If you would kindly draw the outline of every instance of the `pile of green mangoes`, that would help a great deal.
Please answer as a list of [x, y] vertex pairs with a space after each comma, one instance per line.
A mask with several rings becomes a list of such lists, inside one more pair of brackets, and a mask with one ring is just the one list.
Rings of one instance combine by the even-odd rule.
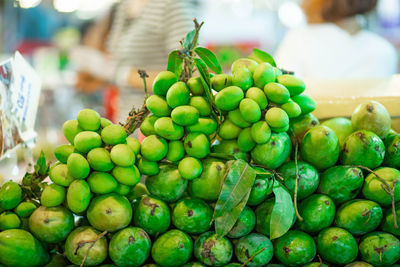
[[[400, 225], [400, 208], [392, 209], [392, 202], [400, 201], [400, 134], [391, 130], [390, 117], [384, 106], [373, 101], [360, 105], [354, 112], [351, 119], [335, 118], [320, 123], [311, 113], [316, 107], [315, 102], [304, 94], [305, 83], [293, 74], [286, 74], [269, 63], [248, 58], [243, 58], [233, 62], [231, 74], [218, 74], [211, 76], [212, 98], [207, 93], [202, 77], [192, 77], [187, 82], [181, 81], [174, 72], [162, 71], [153, 82], [153, 94], [146, 99], [146, 106], [151, 113], [141, 122], [140, 130], [146, 136], [142, 142], [129, 136], [125, 127], [112, 123], [93, 110], [85, 109], [79, 112], [77, 119], [64, 122], [63, 132], [70, 144], [56, 148], [55, 155], [58, 161], [49, 168], [50, 181], [42, 184], [40, 194], [33, 199], [25, 194], [25, 187], [9, 181], [0, 188], [0, 265], [9, 266], [178, 266], [395, 266], [400, 258], [400, 229], [395, 225], [394, 214]], [[214, 209], [229, 169], [227, 161], [233, 158], [245, 160], [258, 172], [249, 190], [249, 198], [233, 227], [226, 236], [217, 236], [214, 226]], [[280, 180], [297, 204], [298, 214], [293, 217], [291, 229], [280, 237], [270, 240], [271, 219], [275, 201], [273, 190], [275, 178]]]

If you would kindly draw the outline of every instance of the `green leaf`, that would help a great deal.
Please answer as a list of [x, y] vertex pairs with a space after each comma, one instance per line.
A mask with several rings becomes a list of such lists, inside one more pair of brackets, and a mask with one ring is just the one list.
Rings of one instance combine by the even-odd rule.
[[223, 214], [224, 215], [217, 218], [216, 217], [215, 224], [215, 228], [216, 234], [220, 237], [222, 237], [229, 233], [230, 230], [232, 229], [236, 222], [240, 214], [243, 210], [246, 205], [247, 202], [250, 195], [250, 190], [248, 190], [248, 191], [241, 201], [235, 206], [231, 212], [227, 212]]
[[275, 61], [271, 55], [266, 52], [256, 48], [255, 49], [254, 47], [253, 52], [249, 57], [249, 58], [254, 60], [258, 62], [259, 63], [267, 62], [268, 63], [275, 67], [276, 67], [276, 65]]
[[43, 176], [47, 176], [49, 168], [46, 161], [45, 155], [43, 151], [43, 149], [40, 154], [36, 164], [34, 167], [35, 173], [38, 175]]
[[220, 193], [214, 212], [214, 219], [216, 223], [215, 229], [218, 235], [222, 236], [229, 232], [234, 225], [240, 214], [247, 202], [249, 194], [256, 176], [255, 172], [246, 161], [238, 159], [240, 160], [230, 161], [227, 162], [227, 170], [225, 174], [224, 179]]
[[169, 54], [168, 61], [167, 70], [172, 72], [176, 74], [178, 78], [181, 76], [182, 71], [183, 59], [180, 55], [178, 50], [174, 50]]
[[221, 74], [222, 73], [222, 69], [219, 63], [217, 58], [209, 49], [201, 47], [197, 47], [196, 49], [195, 47], [195, 52], [205, 63], [213, 72], [217, 74]]
[[188, 33], [187, 34], [184, 41], [184, 48], [188, 50], [191, 50], [191, 48], [195, 35], [196, 31], [194, 30], [193, 30]]
[[289, 230], [293, 223], [295, 219], [295, 212], [293, 202], [289, 192], [287, 190], [279, 181], [275, 180], [273, 187], [273, 192], [275, 196], [275, 201], [271, 216], [270, 227], [270, 239], [278, 238], [285, 234]]

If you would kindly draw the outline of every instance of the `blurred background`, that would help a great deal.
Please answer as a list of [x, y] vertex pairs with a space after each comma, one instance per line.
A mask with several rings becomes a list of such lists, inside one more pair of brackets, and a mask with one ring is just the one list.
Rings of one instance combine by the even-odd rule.
[[[64, 142], [61, 132], [62, 122], [75, 117], [78, 111], [84, 107], [94, 108], [104, 116], [115, 122], [122, 120], [133, 105], [139, 106], [144, 99], [137, 73], [138, 67], [148, 70], [150, 76], [166, 67], [167, 54], [158, 51], [168, 51], [179, 46], [179, 41], [194, 24], [190, 21], [194, 16], [205, 23], [201, 33], [200, 44], [215, 52], [224, 68], [229, 72], [231, 63], [238, 58], [248, 56], [255, 46], [276, 56], [278, 66], [296, 71], [312, 78], [313, 73], [309, 66], [303, 68], [298, 61], [291, 63], [290, 59], [321, 50], [321, 55], [332, 55], [328, 60], [314, 55], [313, 64], [322, 69], [315, 78], [337, 78], [335, 74], [349, 78], [362, 79], [368, 72], [351, 72], [361, 68], [352, 64], [351, 57], [364, 46], [367, 52], [359, 55], [364, 65], [370, 60], [376, 69], [382, 70], [376, 78], [381, 78], [398, 72], [398, 53], [400, 49], [400, 0], [378, 0], [370, 10], [361, 10], [351, 19], [357, 22], [356, 33], [352, 32], [354, 24], [351, 20], [340, 16], [340, 24], [336, 20], [316, 21], [334, 23], [341, 29], [346, 29], [346, 35], [324, 29], [304, 30], [314, 11], [307, 14], [303, 1], [297, 0], [185, 0], [183, 4], [176, 0], [123, 0], [0, 0], [0, 59], [9, 58], [17, 49], [30, 62], [42, 79], [42, 90], [36, 126], [39, 147], [49, 151], [55, 146]], [[380, 38], [376, 45], [365, 36], [354, 41], [354, 45], [344, 45], [334, 42], [343, 37], [350, 40], [360, 29]], [[310, 5], [322, 5], [323, 0], [313, 0]], [[366, 49], [368, 45], [372, 46], [370, 51]], [[333, 57], [338, 61], [329, 62]]]

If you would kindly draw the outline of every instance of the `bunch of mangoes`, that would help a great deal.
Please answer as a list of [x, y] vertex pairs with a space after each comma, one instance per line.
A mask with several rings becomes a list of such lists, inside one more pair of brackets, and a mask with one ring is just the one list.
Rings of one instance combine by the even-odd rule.
[[[49, 173], [50, 182], [41, 184], [42, 190], [35, 200], [26, 196], [24, 187], [12, 182], [5, 183], [0, 190], [0, 265], [9, 266], [119, 266], [395, 266], [400, 258], [400, 229], [395, 225], [394, 214], [400, 225], [400, 208], [391, 205], [400, 200], [400, 134], [391, 130], [390, 117], [384, 106], [373, 101], [360, 105], [351, 118], [334, 118], [321, 123], [311, 113], [316, 107], [315, 102], [304, 94], [305, 84], [301, 79], [260, 60], [243, 58], [233, 62], [231, 74], [216, 74], [211, 79], [211, 97], [201, 77], [192, 77], [186, 82], [180, 80], [173, 72], [163, 71], [156, 78], [153, 85], [153, 94], [146, 99], [146, 106], [151, 113], [141, 122], [140, 130], [146, 136], [142, 142], [128, 136], [126, 129], [103, 118], [95, 110], [85, 109], [79, 112], [76, 120], [67, 121], [63, 127], [64, 135], [70, 144], [58, 147], [54, 152], [58, 161], [51, 166]], [[229, 169], [227, 161], [233, 158], [245, 160], [258, 172], [253, 184], [249, 184], [249, 197], [236, 222], [225, 236], [218, 236], [215, 231], [214, 209]], [[298, 205], [298, 216], [293, 216], [291, 230], [277, 238], [270, 240], [271, 219], [276, 199], [273, 192], [274, 179], [279, 179]]]

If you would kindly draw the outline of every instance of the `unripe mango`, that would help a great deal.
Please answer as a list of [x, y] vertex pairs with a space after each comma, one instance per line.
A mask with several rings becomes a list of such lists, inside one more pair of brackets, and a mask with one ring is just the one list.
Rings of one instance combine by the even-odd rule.
[[195, 96], [191, 97], [189, 105], [195, 107], [198, 111], [200, 116], [209, 116], [211, 113], [212, 112], [210, 103], [203, 97], [201, 96]]
[[55, 184], [50, 184], [45, 187], [41, 195], [40, 202], [41, 200], [41, 205], [47, 207], [53, 207], [61, 205], [64, 201], [66, 193], [65, 192], [65, 188], [59, 185]]
[[142, 141], [141, 148], [141, 152], [142, 156], [151, 161], [158, 161], [164, 158], [166, 155], [168, 151], [168, 145], [164, 138], [154, 135], [152, 135], [147, 137]]
[[143, 158], [140, 158], [137, 164], [137, 166], [141, 174], [147, 175], [149, 176], [158, 174], [159, 170], [159, 167], [157, 162], [151, 161], [146, 159], [142, 157]]
[[262, 110], [268, 107], [268, 101], [266, 96], [264, 92], [260, 88], [256, 87], [252, 87], [246, 91], [246, 98], [248, 98], [252, 99], [257, 102], [261, 110], [262, 108]]
[[252, 137], [251, 130], [250, 126], [249, 128], [247, 128], [243, 129], [239, 135], [238, 140], [238, 145], [241, 151], [245, 152], [249, 152], [250, 151], [255, 147], [256, 143]]
[[55, 156], [60, 162], [65, 164], [66, 163], [68, 158], [70, 154], [74, 152], [74, 148], [75, 149], [73, 145], [61, 145], [56, 148], [54, 152]]
[[154, 123], [160, 118], [152, 114], [144, 119], [140, 127], [140, 131], [146, 136], [155, 135], [156, 133], [154, 127]]
[[168, 104], [171, 108], [175, 108], [179, 106], [186, 105], [189, 103], [190, 95], [189, 89], [184, 82], [179, 81], [172, 85], [168, 91], [166, 96], [166, 100]]
[[87, 153], [91, 150], [102, 146], [102, 140], [99, 134], [95, 132], [89, 131], [82, 131], [76, 135], [74, 139], [74, 143], [76, 150], [82, 153]]
[[232, 85], [232, 78], [230, 75], [224, 74], [218, 74], [214, 76], [211, 79], [212, 88], [216, 91], [220, 91], [223, 89]]
[[90, 167], [88, 162], [85, 157], [80, 154], [76, 153], [72, 153], [69, 157], [67, 163], [68, 169], [68, 173], [73, 177], [77, 179], [83, 179], [87, 177], [90, 171]]
[[215, 120], [211, 118], [199, 118], [198, 122], [194, 124], [187, 127], [186, 128], [189, 133], [195, 132], [202, 133], [206, 135], [210, 135], [214, 133], [215, 132], [217, 128], [217, 124]]
[[288, 127], [289, 125], [289, 118], [285, 111], [284, 110], [280, 108], [275, 107], [268, 110], [265, 116], [265, 119], [269, 126], [273, 128], [279, 128]]
[[252, 72], [246, 68], [238, 68], [232, 75], [232, 85], [240, 87], [241, 89], [245, 91], [250, 88], [253, 84], [253, 81]]
[[121, 144], [126, 142], [127, 134], [125, 130], [122, 126], [113, 124], [106, 127], [101, 131], [101, 137], [104, 143], [110, 145], [114, 145]]
[[93, 172], [87, 179], [87, 181], [89, 185], [91, 191], [96, 194], [105, 194], [113, 192], [118, 186], [118, 184], [114, 177], [108, 173], [104, 172]]
[[254, 123], [260, 120], [261, 116], [261, 110], [257, 102], [249, 98], [246, 98], [241, 101], [239, 106], [240, 112], [243, 118], [247, 121], [251, 123]]
[[86, 131], [97, 131], [100, 127], [100, 122], [101, 118], [99, 114], [95, 111], [91, 109], [84, 109], [79, 112], [77, 116], [77, 120], [79, 124], [79, 127]]
[[295, 76], [287, 74], [284, 74], [277, 77], [277, 81], [288, 89], [291, 97], [298, 95], [304, 92], [305, 88], [305, 83], [299, 78]]
[[187, 126], [195, 124], [198, 121], [199, 117], [199, 112], [196, 108], [192, 106], [191, 106], [186, 105], [177, 107], [172, 111], [171, 116], [173, 122], [179, 125], [183, 126]]
[[130, 186], [134, 186], [140, 182], [140, 178], [141, 176], [139, 171], [136, 166], [127, 167], [123, 167], [117, 166], [112, 170], [112, 174], [117, 181], [122, 184]]
[[134, 153], [131, 149], [127, 144], [119, 144], [114, 146], [111, 150], [110, 155], [111, 159], [116, 165], [124, 167], [132, 166], [135, 162], [136, 158]]
[[74, 213], [78, 214], [85, 211], [88, 207], [90, 202], [91, 196], [90, 188], [87, 182], [83, 180], [74, 180], [70, 185], [68, 188], [67, 192], [67, 196], [66, 196], [68, 208]]
[[287, 114], [289, 118], [295, 118], [301, 115], [301, 111], [302, 112], [300, 107], [296, 102], [289, 100], [290, 101], [286, 103], [282, 105], [281, 104], [281, 109], [283, 109]]
[[252, 73], [253, 73], [258, 64], [257, 62], [251, 59], [247, 58], [241, 58], [234, 61], [231, 67], [231, 72], [233, 73], [242, 68], [246, 68]]
[[181, 160], [184, 157], [185, 153], [184, 147], [182, 142], [178, 140], [174, 141], [170, 141], [168, 145], [168, 152], [166, 158], [168, 160], [174, 162]]
[[188, 180], [192, 180], [200, 176], [202, 172], [203, 168], [201, 161], [195, 158], [191, 157], [186, 157], [180, 161], [178, 166], [178, 170], [180, 174], [183, 178]]
[[185, 150], [188, 155], [196, 158], [201, 159], [205, 158], [210, 152], [210, 144], [209, 140], [206, 135], [205, 135], [201, 133], [189, 133], [185, 138], [184, 142], [184, 146]]
[[205, 91], [201, 81], [201, 78], [199, 77], [193, 77], [188, 80], [187, 85], [189, 87], [190, 91], [191, 92], [193, 96], [199, 96], [203, 95]]
[[228, 112], [228, 119], [235, 125], [241, 128], [251, 127], [251, 123], [244, 118], [241, 113], [239, 108]]
[[266, 121], [260, 121], [255, 123], [251, 126], [251, 136], [254, 141], [258, 144], [263, 144], [269, 141], [269, 140], [271, 136], [271, 130]]
[[240, 102], [244, 97], [244, 94], [242, 89], [236, 86], [231, 86], [221, 90], [221, 91], [216, 94], [215, 99], [215, 103], [218, 108], [224, 111], [229, 111], [234, 109], [237, 108]]
[[273, 67], [268, 63], [264, 62], [259, 64], [254, 71], [253, 76], [255, 86], [259, 88], [263, 89], [266, 84], [275, 81], [275, 71]]
[[69, 120], [64, 123], [62, 128], [63, 130], [64, 135], [69, 142], [73, 145], [74, 143], [74, 139], [77, 134], [83, 130], [79, 125], [78, 121], [76, 120]]
[[272, 82], [267, 84], [266, 84], [264, 88], [264, 91], [268, 99], [272, 102], [279, 104], [283, 104], [288, 102], [290, 98], [290, 94], [288, 90], [282, 85], [278, 83]]
[[302, 94], [301, 95], [297, 95], [292, 97], [292, 100], [297, 103], [300, 107], [302, 111], [302, 115], [313, 112], [315, 110], [316, 106], [316, 104], [314, 100], [310, 97], [306, 95]]
[[230, 120], [226, 119], [221, 125], [219, 130], [218, 135], [223, 139], [227, 140], [236, 139], [239, 135], [242, 129], [231, 122]]
[[162, 117], [157, 120], [154, 125], [154, 128], [157, 134], [162, 137], [169, 140], [178, 140], [182, 138], [184, 134], [184, 128], [181, 126], [173, 122], [173, 120], [169, 117]]
[[172, 85], [178, 81], [178, 77], [172, 72], [168, 71], [163, 71], [158, 74], [154, 80], [153, 85], [153, 92], [155, 95], [164, 96], [166, 95], [168, 90]]
[[49, 172], [49, 176], [52, 182], [59, 185], [66, 187], [70, 185], [71, 183], [75, 178], [69, 173], [68, 169], [67, 164], [59, 164], [51, 167]]
[[87, 159], [91, 168], [97, 171], [104, 171], [106, 172], [111, 170], [114, 166], [113, 162], [112, 162], [110, 154], [106, 149], [102, 148], [93, 148], [87, 155]]
[[171, 112], [171, 109], [167, 102], [163, 97], [156, 95], [151, 95], [153, 96], [149, 96], [146, 100], [146, 106], [149, 110], [151, 112], [156, 116], [158, 117], [162, 117], [169, 116]]

